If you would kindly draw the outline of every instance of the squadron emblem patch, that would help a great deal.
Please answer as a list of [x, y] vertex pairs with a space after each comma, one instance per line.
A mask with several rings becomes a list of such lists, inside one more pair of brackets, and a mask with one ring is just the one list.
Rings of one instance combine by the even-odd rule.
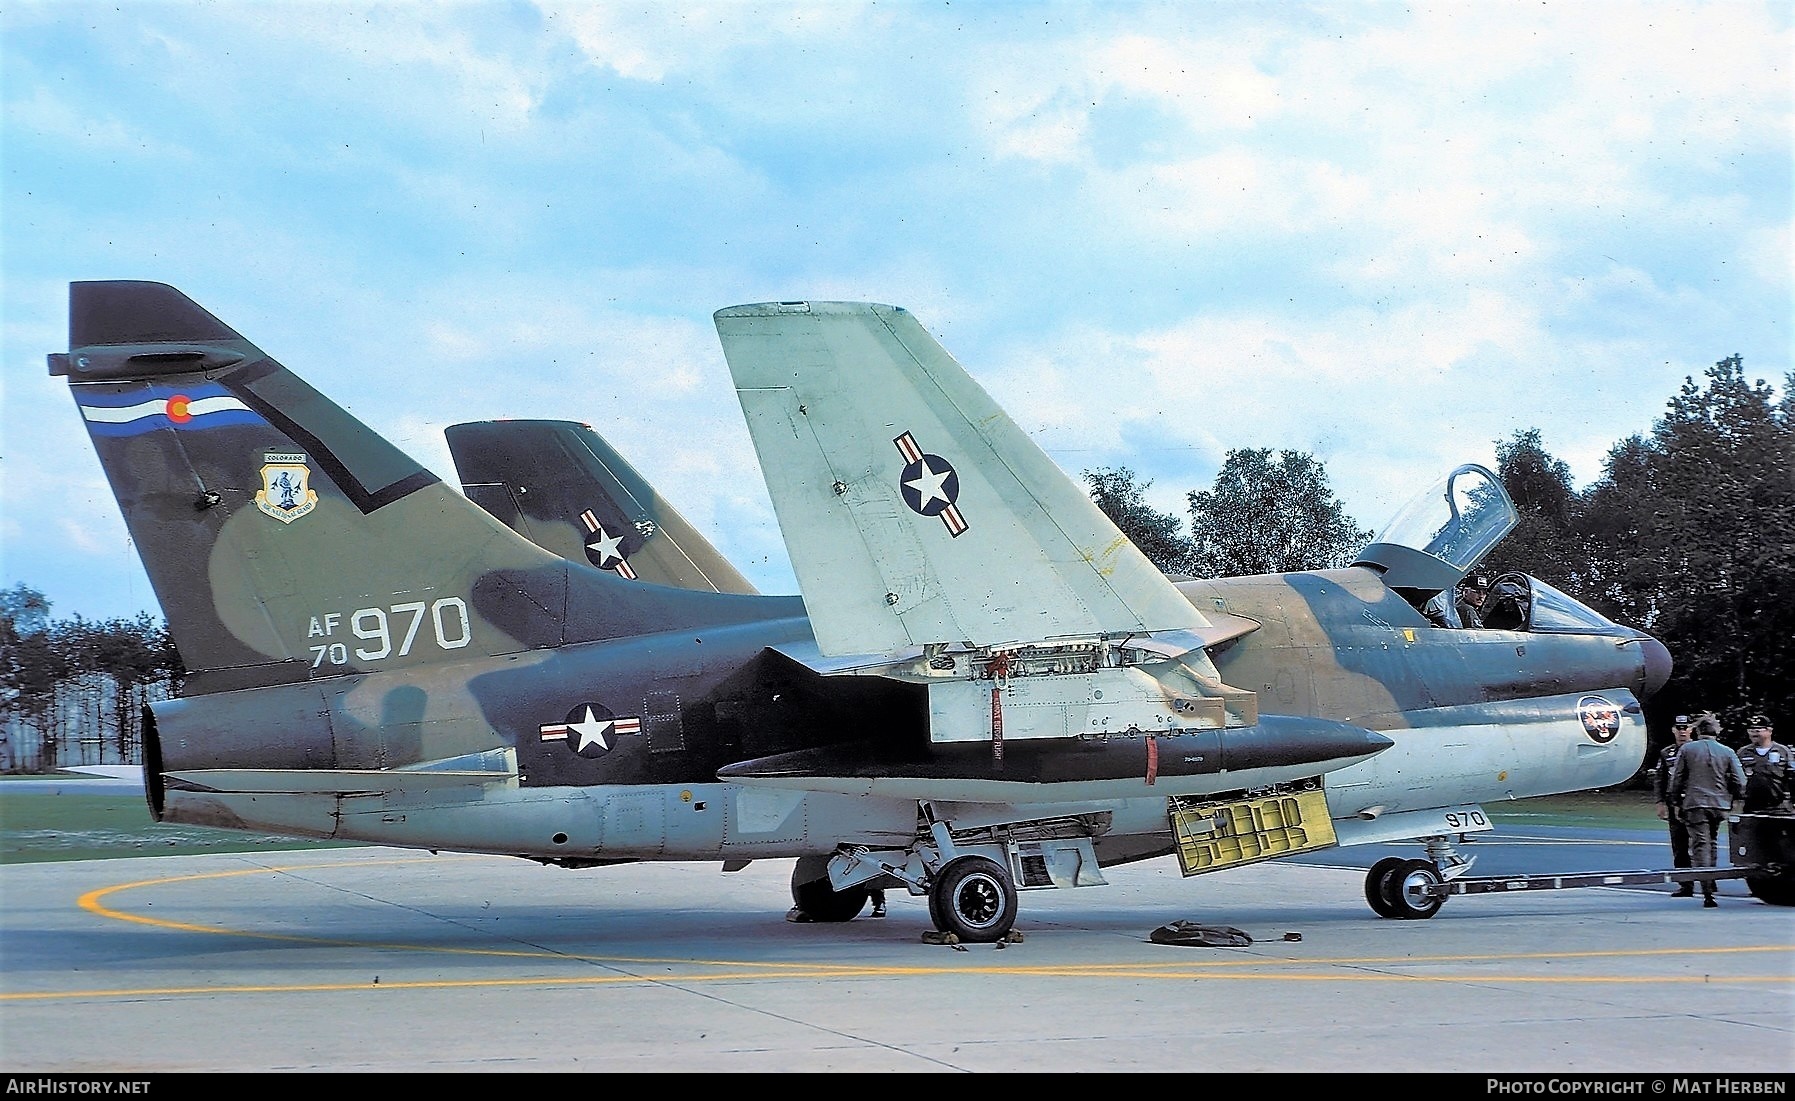
[[1613, 740], [1619, 733], [1621, 724], [1620, 710], [1615, 704], [1601, 696], [1583, 696], [1578, 703], [1578, 716], [1588, 736], [1597, 743], [1605, 744]]
[[309, 487], [309, 467], [305, 454], [288, 454], [266, 453], [261, 471], [262, 489], [255, 495], [255, 505], [259, 510], [283, 523], [289, 524], [314, 510], [318, 502], [318, 494]]
[[614, 748], [617, 736], [641, 734], [641, 722], [638, 716], [618, 717], [602, 705], [582, 704], [571, 710], [564, 722], [539, 727], [541, 742], [559, 742], [567, 745], [579, 756], [589, 758], [603, 756]]
[[893, 440], [906, 464], [899, 478], [901, 492], [907, 507], [921, 515], [940, 517], [952, 536], [956, 538], [970, 527], [956, 505], [959, 489], [959, 479], [952, 465], [939, 456], [922, 452], [911, 434], [907, 432]]

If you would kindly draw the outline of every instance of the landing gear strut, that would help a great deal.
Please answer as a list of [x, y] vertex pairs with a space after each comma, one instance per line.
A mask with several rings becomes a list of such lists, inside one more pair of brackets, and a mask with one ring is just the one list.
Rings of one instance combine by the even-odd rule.
[[1018, 890], [1103, 885], [1092, 838], [1109, 824], [1107, 815], [1046, 818], [1022, 823], [974, 826], [958, 831], [926, 801], [919, 804], [918, 832], [906, 847], [885, 849], [843, 843], [829, 856], [801, 857], [793, 873], [793, 898], [812, 920], [848, 920], [859, 913], [870, 889], [904, 888], [913, 896], [926, 896], [932, 923], [945, 941], [998, 944], [1009, 940], [1019, 913]]

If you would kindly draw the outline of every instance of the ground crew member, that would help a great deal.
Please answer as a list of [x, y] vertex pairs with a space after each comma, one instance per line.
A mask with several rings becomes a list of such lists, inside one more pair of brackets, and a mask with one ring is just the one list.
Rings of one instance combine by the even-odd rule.
[[[1718, 868], [1717, 837], [1720, 825], [1731, 810], [1733, 800], [1744, 792], [1744, 772], [1737, 755], [1715, 741], [1720, 731], [1720, 723], [1710, 712], [1696, 718], [1694, 739], [1680, 749], [1677, 755], [1668, 794], [1679, 803], [1688, 834], [1692, 860], [1697, 867]], [[1714, 880], [1703, 880], [1703, 907], [1717, 907]]]
[[1767, 715], [1758, 712], [1745, 720], [1749, 744], [1738, 749], [1738, 755], [1746, 777], [1743, 810], [1748, 813], [1786, 813], [1790, 811], [1790, 748], [1773, 740], [1773, 727]]
[[[1654, 791], [1657, 816], [1667, 822], [1674, 868], [1691, 868], [1688, 832], [1682, 818], [1680, 805], [1673, 801], [1669, 793], [1669, 784], [1679, 750], [1690, 741], [1693, 733], [1694, 719], [1688, 714], [1678, 714], [1674, 719], [1671, 729], [1672, 742], [1661, 750], [1654, 778]], [[1671, 897], [1693, 897], [1693, 884], [1688, 882], [1680, 882]]]

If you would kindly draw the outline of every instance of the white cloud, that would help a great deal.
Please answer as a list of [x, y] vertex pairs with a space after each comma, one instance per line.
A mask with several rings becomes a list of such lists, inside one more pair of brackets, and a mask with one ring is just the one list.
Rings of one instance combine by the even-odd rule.
[[843, 2], [828, 3], [784, 3], [762, 6], [733, 3], [631, 4], [538, 2], [546, 24], [567, 33], [587, 61], [626, 79], [654, 84], [666, 83], [674, 74], [707, 79], [733, 55], [791, 48], [827, 52], [832, 42], [852, 38], [873, 43], [902, 11], [891, 12], [874, 4]]
[[703, 530], [766, 565], [780, 547], [708, 315], [721, 305], [795, 297], [869, 299], [909, 307], [1065, 466], [1133, 465], [1168, 503], [1206, 484], [1229, 446], [1295, 447], [1320, 455], [1360, 522], [1375, 523], [1421, 481], [1529, 426], [1587, 479], [1615, 439], [1648, 426], [1683, 375], [1737, 349], [1754, 369], [1780, 379], [1790, 356], [1790, 18], [1785, 6], [1745, 3], [1356, 5], [864, 4], [166, 4], [126, 6], [67, 0], [5, 10], [5, 359], [23, 367], [6, 388], [8, 567], [60, 538], [52, 505], [115, 516], [104, 488], [62, 486], [18, 463], [30, 448], [48, 470], [98, 471], [59, 385], [41, 377], [41, 355], [61, 343], [68, 279], [141, 276], [173, 282], [447, 477], [444, 424], [499, 415], [589, 420]]

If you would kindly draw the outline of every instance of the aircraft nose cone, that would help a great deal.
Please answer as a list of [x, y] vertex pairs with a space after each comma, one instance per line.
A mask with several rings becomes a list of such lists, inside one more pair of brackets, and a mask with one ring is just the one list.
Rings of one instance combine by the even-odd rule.
[[1669, 650], [1655, 638], [1647, 637], [1641, 641], [1643, 662], [1643, 694], [1648, 697], [1657, 693], [1667, 682], [1672, 672], [1673, 660]]

